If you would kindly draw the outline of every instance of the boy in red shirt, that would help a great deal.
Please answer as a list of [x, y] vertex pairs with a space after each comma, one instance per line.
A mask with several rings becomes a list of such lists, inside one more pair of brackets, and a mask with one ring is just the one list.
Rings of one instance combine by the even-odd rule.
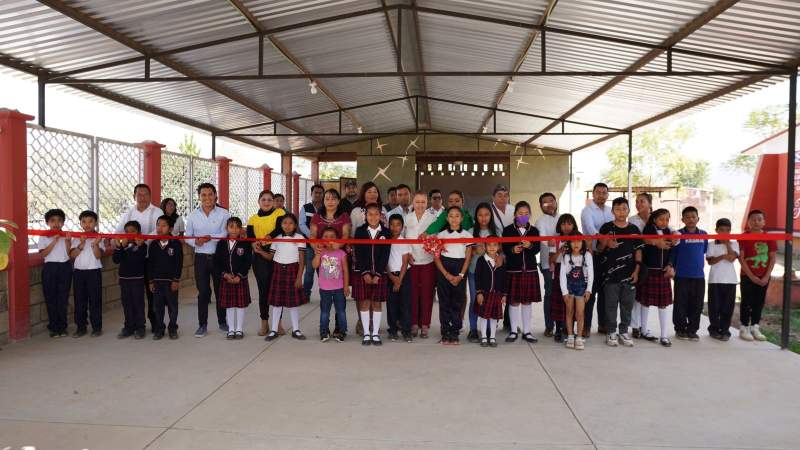
[[[759, 323], [764, 305], [767, 288], [776, 259], [777, 246], [775, 241], [769, 240], [762, 241], [756, 240], [743, 240], [739, 242], [741, 251], [739, 258], [741, 269], [740, 338], [747, 341], [763, 341], [767, 338], [760, 332]], [[753, 210], [748, 214], [747, 233], [762, 233], [765, 222], [765, 214], [759, 210]]]

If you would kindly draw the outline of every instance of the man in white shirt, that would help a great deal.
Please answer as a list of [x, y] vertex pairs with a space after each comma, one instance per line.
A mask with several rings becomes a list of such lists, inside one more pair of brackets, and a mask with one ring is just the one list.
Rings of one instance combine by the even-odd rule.
[[195, 282], [198, 292], [198, 316], [199, 326], [194, 337], [204, 337], [207, 332], [208, 308], [211, 298], [211, 287], [213, 283], [218, 322], [220, 330], [227, 333], [228, 329], [225, 309], [220, 307], [219, 300], [219, 294], [221, 274], [214, 269], [213, 258], [218, 240], [211, 239], [227, 236], [226, 223], [229, 216], [229, 212], [217, 204], [217, 192], [215, 186], [210, 183], [201, 183], [197, 190], [201, 205], [189, 215], [186, 222], [186, 235], [197, 237], [196, 239], [187, 239], [186, 243], [195, 249], [194, 270]]
[[404, 217], [412, 211], [411, 204], [411, 191], [409, 186], [405, 184], [399, 184], [396, 188], [396, 197], [399, 205], [387, 212], [387, 220], [391, 218], [391, 215], [398, 214]]
[[493, 219], [495, 223], [498, 233], [502, 234], [503, 229], [514, 222], [514, 208], [509, 205], [509, 200], [510, 200], [508, 188], [504, 185], [498, 183], [493, 190], [491, 207]]
[[[157, 220], [163, 213], [160, 207], [156, 206], [151, 203], [151, 192], [150, 187], [146, 184], [137, 184], [134, 188], [134, 195], [135, 205], [126, 210], [122, 215], [115, 229], [115, 233], [124, 233], [125, 224], [130, 221], [136, 221], [141, 225], [142, 234], [147, 235], [152, 235], [156, 233], [156, 224]], [[147, 316], [151, 326], [151, 331], [155, 333], [154, 323], [156, 323], [156, 319], [153, 307], [153, 294], [149, 289], [145, 289], [147, 301]], [[149, 277], [145, 268], [145, 286], [149, 286]]]
[[[551, 316], [551, 298], [550, 300], [552, 281], [553, 275], [550, 270], [549, 257], [549, 249], [547, 241], [540, 241], [540, 269], [544, 283], [544, 298], [543, 303], [545, 323], [545, 330], [544, 335], [547, 337], [552, 337], [555, 323]], [[555, 236], [558, 217], [557, 210], [558, 206], [556, 197], [553, 193], [545, 192], [539, 196], [539, 204], [543, 214], [537, 219], [534, 225], [539, 231], [539, 236]]]
[[[592, 202], [581, 211], [581, 223], [583, 235], [597, 235], [601, 226], [614, 220], [611, 208], [605, 205], [609, 194], [608, 186], [602, 182], [594, 184]], [[606, 335], [605, 318], [605, 298], [601, 288], [602, 278], [602, 267], [601, 258], [596, 257], [594, 267], [594, 285], [590, 299], [585, 309], [584, 337], [588, 337], [590, 333], [593, 315], [593, 309], [596, 299], [598, 315], [598, 333]], [[595, 239], [591, 244], [594, 251], [597, 247], [597, 243]]]
[[443, 203], [444, 201], [442, 192], [438, 189], [433, 189], [428, 194], [430, 201], [430, 207], [426, 209], [429, 213], [434, 215], [437, 217], [444, 209]]

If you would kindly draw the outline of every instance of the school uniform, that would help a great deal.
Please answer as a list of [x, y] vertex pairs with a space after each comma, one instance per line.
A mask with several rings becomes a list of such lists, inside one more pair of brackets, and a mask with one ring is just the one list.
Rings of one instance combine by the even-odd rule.
[[[512, 304], [521, 304], [529, 305], [533, 302], [542, 302], [541, 291], [539, 282], [537, 258], [540, 248], [540, 243], [532, 240], [529, 248], [523, 248], [519, 255], [512, 250], [518, 243], [505, 241], [502, 245], [506, 261], [505, 265], [508, 273], [508, 302]], [[503, 228], [503, 237], [522, 237], [539, 236], [538, 229], [530, 224], [520, 227], [513, 223]]]
[[[463, 312], [466, 302], [466, 273], [462, 273], [466, 256], [466, 250], [475, 244], [453, 243], [448, 244], [445, 240], [444, 250], [439, 257], [443, 267], [449, 274], [457, 276], [461, 273], [463, 277], [455, 287], [439, 272], [436, 285], [439, 303], [439, 310], [441, 333], [444, 339], [456, 339], [462, 327]], [[444, 230], [438, 233], [437, 237], [441, 239], [472, 238], [472, 234], [464, 229], [453, 230], [448, 227]]]
[[118, 272], [118, 278], [124, 315], [124, 322], [123, 333], [130, 334], [138, 331], [145, 332], [145, 275], [147, 263], [147, 245], [143, 243], [139, 245], [131, 242], [124, 247], [116, 247], [112, 257], [113, 262], [119, 265]]
[[44, 259], [44, 264], [42, 270], [42, 287], [47, 307], [48, 321], [48, 330], [53, 333], [65, 333], [67, 328], [68, 300], [73, 274], [73, 268], [66, 248], [67, 238], [52, 236], [41, 236], [37, 244], [40, 250], [47, 248], [54, 240], [59, 239], [48, 255]]
[[[670, 255], [671, 263], [675, 270], [675, 285], [673, 315], [673, 322], [676, 333], [696, 333], [699, 329], [705, 294], [705, 276], [703, 271], [708, 240], [687, 238], [679, 240], [672, 250]], [[705, 231], [698, 229], [690, 233], [685, 227], [677, 231], [683, 235], [706, 235]]]
[[[269, 307], [268, 298], [274, 266], [274, 262], [254, 253], [252, 263], [252, 270], [257, 284], [258, 292], [259, 312], [261, 320], [268, 320], [269, 316]], [[248, 219], [247, 226], [247, 238], [264, 238], [270, 236], [271, 233], [277, 229], [279, 219], [283, 217], [286, 213], [282, 208], [273, 208], [268, 211], [264, 211], [260, 209]], [[270, 245], [262, 245], [263, 251], [269, 251]]]
[[[710, 334], [717, 334], [730, 337], [730, 325], [735, 305], [736, 289], [738, 281], [734, 263], [723, 259], [715, 264], [710, 265], [708, 284], [708, 312], [710, 323], [708, 329]], [[721, 242], [716, 240], [709, 243], [706, 258], [723, 256], [728, 253], [727, 246]], [[738, 256], [740, 250], [737, 241], [730, 241], [731, 250]]]
[[[301, 306], [309, 301], [302, 287], [298, 288], [295, 285], [299, 269], [300, 252], [303, 251], [303, 257], [306, 250], [306, 244], [301, 242], [275, 242], [271, 244], [271, 251], [273, 255], [274, 269], [269, 294], [269, 304], [274, 307], [283, 307], [292, 308]], [[281, 234], [277, 236], [278, 239], [301, 240], [305, 239], [303, 235], [297, 232], [290, 236]]]
[[171, 289], [171, 283], [180, 281], [183, 265], [183, 253], [181, 243], [177, 240], [152, 240], [148, 248], [148, 272], [154, 288], [153, 306], [156, 319], [154, 326], [154, 333], [163, 334], [165, 329], [164, 320], [165, 306], [168, 312], [169, 320], [168, 328], [169, 332], [175, 332], [178, 328], [177, 322], [178, 310], [178, 292]]
[[227, 241], [220, 240], [217, 244], [214, 259], [216, 270], [221, 274], [227, 273], [239, 277], [240, 281], [236, 284], [227, 282], [223, 277], [220, 282], [220, 306], [224, 308], [246, 308], [251, 303], [251, 299], [247, 276], [250, 269], [252, 258], [252, 248], [250, 243], [231, 240]]
[[[131, 221], [135, 221], [139, 223], [142, 235], [152, 235], [156, 233], [157, 218], [164, 214], [160, 207], [150, 204], [143, 211], [139, 211], [136, 205], [135, 205], [124, 211], [115, 228], [115, 232], [121, 234], [125, 233], [125, 224]], [[145, 289], [145, 293], [147, 300], [147, 316], [151, 324], [152, 329], [155, 317], [153, 307], [153, 295], [149, 289]], [[178, 231], [183, 232], [185, 227], [182, 218], [178, 215], [178, 220], [173, 227], [173, 235]], [[144, 284], [149, 284], [149, 276], [145, 267]]]
[[487, 255], [483, 255], [476, 260], [475, 274], [476, 294], [482, 294], [483, 298], [482, 304], [474, 303], [474, 309], [478, 317], [485, 319], [502, 320], [503, 316], [503, 308], [502, 299], [507, 293], [507, 289], [508, 285], [506, 267], [496, 265], [494, 258]]
[[[665, 276], [665, 272], [670, 263], [671, 249], [661, 249], [654, 245], [645, 244], [643, 249], [642, 258], [643, 270], [647, 270], [647, 274], [641, 274], [644, 281], [637, 285], [636, 300], [641, 306], [646, 308], [652, 306], [662, 309], [667, 307], [673, 303], [671, 280]], [[662, 230], [651, 224], [644, 227], [643, 234], [648, 235], [664, 234], [669, 235], [673, 232], [668, 228]], [[647, 324], [638, 322], [642, 329], [646, 329]]]
[[[353, 296], [356, 301], [370, 300], [380, 302], [386, 302], [388, 295], [388, 279], [386, 272], [391, 246], [387, 245], [365, 244], [355, 244], [354, 248], [355, 266], [354, 264]], [[353, 239], [390, 239], [390, 230], [380, 223], [378, 228], [372, 229], [365, 223], [356, 229]], [[364, 279], [365, 274], [379, 279], [378, 284], [367, 284]]]
[[[388, 330], [390, 334], [394, 334], [398, 332], [398, 328], [397, 323], [400, 323], [400, 331], [404, 336], [410, 334], [411, 318], [410, 279], [409, 267], [406, 267], [401, 282], [399, 291], [395, 292], [393, 288], [394, 284], [387, 278], [388, 300], [387, 307], [388, 321], [389, 325]], [[411, 253], [411, 246], [406, 244], [392, 244], [387, 264], [387, 272], [399, 277], [403, 269], [403, 257]], [[403, 239], [402, 236], [397, 239]]]
[[[95, 257], [92, 247], [95, 238], [86, 238], [83, 249], [78, 255], [73, 262], [74, 315], [74, 320], [79, 331], [86, 331], [87, 325], [87, 315], [94, 331], [102, 331], [102, 263], [100, 259]], [[72, 238], [72, 248], [76, 249], [80, 243], [80, 238]], [[99, 245], [101, 252], [106, 248], [101, 239]]]

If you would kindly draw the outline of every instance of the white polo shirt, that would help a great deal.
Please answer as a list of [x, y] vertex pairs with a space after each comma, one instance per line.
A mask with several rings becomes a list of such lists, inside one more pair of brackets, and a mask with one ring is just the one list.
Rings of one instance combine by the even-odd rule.
[[504, 212], [492, 202], [490, 208], [492, 212], [492, 216], [498, 231], [501, 233], [504, 228], [510, 224], [514, 223], [514, 208], [511, 204], [507, 204]]
[[[732, 261], [722, 260], [715, 264], [710, 265], [708, 281], [709, 284], [738, 284], [738, 279], [735, 267]], [[708, 258], [722, 256], [727, 254], [727, 250], [725, 245], [721, 243], [717, 243], [713, 240], [708, 242], [708, 248], [705, 256]], [[730, 241], [731, 249], [738, 255], [740, 251], [739, 246], [737, 241]]]
[[[299, 250], [306, 250], [306, 244], [301, 242], [296, 243], [292, 242], [273, 242], [270, 250], [274, 252], [273, 261], [280, 264], [291, 264], [299, 262]], [[297, 232], [292, 236], [285, 236], [281, 235], [276, 238], [278, 239], [286, 239], [301, 240], [305, 239], [301, 233]]]
[[[101, 259], [95, 257], [92, 248], [92, 244], [97, 239], [91, 238], [86, 238], [83, 249], [73, 262], [73, 268], [76, 270], [93, 270], [102, 268], [102, 264]], [[80, 238], [72, 238], [72, 247], [73, 249], [77, 248], [80, 243]], [[105, 248], [105, 245], [101, 239], [98, 246], [102, 252]]]
[[[387, 265], [387, 270], [390, 272], [400, 272], [402, 269], [402, 264], [403, 256], [411, 253], [411, 245], [405, 244], [391, 244], [389, 259]], [[401, 236], [396, 239], [405, 239]]]
[[163, 211], [158, 207], [152, 204], [150, 204], [144, 211], [140, 211], [134, 206], [130, 208], [123, 213], [115, 230], [118, 233], [124, 233], [124, 226], [129, 221], [137, 221], [141, 227], [141, 233], [147, 235], [156, 234], [156, 225], [158, 217], [163, 216]]
[[[429, 208], [423, 212], [422, 217], [418, 219], [415, 211], [412, 211], [404, 217], [405, 228], [404, 231], [404, 237], [407, 239], [417, 239], [437, 218], [438, 214]], [[412, 265], [423, 265], [433, 263], [433, 256], [423, 250], [423, 244], [411, 244], [411, 253], [414, 260]]]
[[[466, 254], [466, 248], [474, 244], [455, 243], [449, 244], [445, 241], [445, 246], [444, 244], [445, 251], [440, 255], [448, 258], [461, 259], [465, 258]], [[473, 237], [471, 233], [465, 230], [457, 231], [450, 231], [446, 229], [440, 232], [439, 232], [437, 236], [442, 239], [463, 238], [471, 238]]]
[[[548, 214], [542, 214], [536, 221], [534, 225], [538, 230], [540, 236], [556, 236], [556, 225], [559, 217], [558, 215], [552, 216]], [[547, 241], [540, 241], [540, 255], [547, 255], [550, 253]], [[544, 269], [549, 269], [549, 263], [544, 256], [540, 262]]]
[[67, 239], [63, 237], [53, 236], [41, 236], [38, 241], [38, 249], [42, 250], [48, 247], [53, 240], [59, 239], [48, 255], [44, 257], [44, 262], [47, 263], [49, 262], [62, 263], [69, 261], [69, 256], [66, 249], [66, 245]]

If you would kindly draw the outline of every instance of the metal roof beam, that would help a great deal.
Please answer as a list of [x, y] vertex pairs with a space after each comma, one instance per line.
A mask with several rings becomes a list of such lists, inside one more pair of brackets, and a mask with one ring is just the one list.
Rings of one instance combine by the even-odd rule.
[[[402, 58], [402, 17], [401, 19], [402, 10], [397, 10], [398, 18], [398, 30], [397, 39], [395, 39], [395, 33], [394, 28], [390, 19], [389, 12], [385, 8], [384, 12], [384, 16], [387, 28], [392, 44], [395, 58], [397, 62], [397, 70], [400, 72], [406, 71], [405, 70]], [[405, 92], [408, 98], [408, 106], [413, 119], [414, 119], [417, 124], [419, 120], [418, 116], [420, 112], [416, 110], [414, 103], [411, 100], [412, 93], [410, 91], [406, 77], [401, 77], [404, 89]], [[387, 5], [385, 0], [381, 0], [381, 4], [384, 9]]]
[[[143, 54], [147, 59], [154, 50], [147, 47], [94, 18], [79, 9], [67, 5], [61, 0], [36, 0], [40, 3], [58, 12], [131, 49]], [[244, 96], [237, 93], [231, 89], [209, 80], [197, 80], [206, 87], [255, 112], [271, 119], [278, 117], [278, 115]], [[153, 57], [156, 61], [188, 77], [197, 77], [198, 75], [195, 71], [167, 57]], [[300, 133], [305, 132], [300, 127], [285, 123], [285, 127]]]
[[[638, 71], [668, 50], [670, 51], [670, 63], [667, 72], [671, 72], [671, 55], [674, 51], [673, 46], [736, 4], [740, 0], [719, 0], [710, 8], [692, 20], [672, 35], [663, 41], [658, 47], [651, 50], [628, 67], [626, 71]], [[566, 119], [585, 107], [604, 94], [625, 80], [628, 75], [617, 75], [577, 104], [561, 115], [560, 119]], [[554, 121], [524, 143], [531, 143], [544, 133], [557, 126], [558, 122]]]
[[[419, 18], [416, 7], [416, 1], [412, 0], [414, 24], [414, 31], [417, 62], [417, 66], [421, 72], [425, 72], [425, 68], [422, 48], [419, 22]], [[433, 124], [429, 100], [427, 100], [428, 92], [424, 73], [423, 75], [418, 75], [418, 80], [422, 96], [426, 97], [425, 106], [426, 104], [427, 120], [428, 128], [433, 128]], [[417, 129], [419, 126], [419, 122], [417, 117]], [[401, 6], [408, 6], [406, 5], [398, 5]]]

